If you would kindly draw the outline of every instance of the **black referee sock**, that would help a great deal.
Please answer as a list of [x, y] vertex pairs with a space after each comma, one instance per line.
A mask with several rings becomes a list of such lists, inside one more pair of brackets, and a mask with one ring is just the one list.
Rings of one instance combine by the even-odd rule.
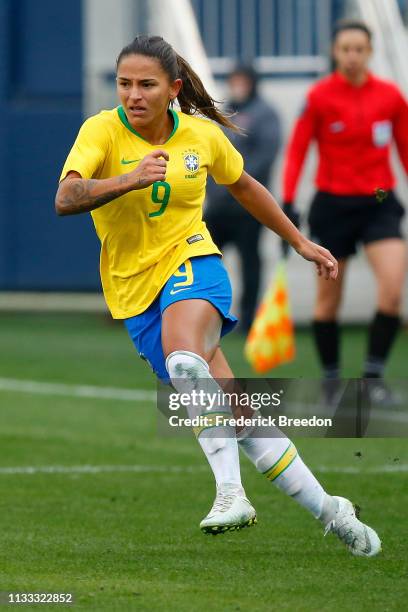
[[324, 373], [325, 378], [332, 379], [339, 377], [339, 327], [336, 320], [330, 321], [324, 321], [314, 320], [312, 323], [312, 329], [316, 346]]
[[369, 329], [368, 349], [363, 378], [383, 378], [386, 360], [389, 354], [399, 329], [401, 320], [399, 316], [390, 315], [377, 311]]

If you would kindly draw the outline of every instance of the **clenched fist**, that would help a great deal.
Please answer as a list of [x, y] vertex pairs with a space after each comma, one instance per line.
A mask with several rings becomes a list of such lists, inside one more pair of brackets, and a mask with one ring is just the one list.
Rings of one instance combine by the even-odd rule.
[[167, 162], [169, 161], [169, 155], [165, 150], [157, 149], [144, 157], [136, 168], [127, 175], [129, 182], [133, 185], [132, 188], [136, 190], [145, 188], [157, 181], [164, 181], [166, 177]]

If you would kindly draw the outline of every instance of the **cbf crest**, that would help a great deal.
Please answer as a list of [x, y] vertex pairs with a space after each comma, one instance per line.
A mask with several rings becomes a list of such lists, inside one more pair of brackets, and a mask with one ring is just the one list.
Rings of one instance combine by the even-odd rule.
[[[196, 175], [200, 167], [200, 159], [199, 155], [197, 151], [193, 149], [189, 149], [183, 152], [184, 168], [190, 173], [190, 175]], [[186, 175], [186, 179], [191, 177]], [[191, 176], [192, 179], [195, 176]]]

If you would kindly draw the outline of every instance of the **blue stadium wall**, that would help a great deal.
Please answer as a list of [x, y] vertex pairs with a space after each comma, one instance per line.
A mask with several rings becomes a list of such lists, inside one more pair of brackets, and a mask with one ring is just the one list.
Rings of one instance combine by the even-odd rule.
[[61, 167], [82, 121], [82, 21], [81, 0], [58, 2], [54, 0], [0, 0], [0, 290], [94, 290], [100, 287], [98, 272], [98, 244], [89, 215], [59, 218], [54, 214], [54, 197]]

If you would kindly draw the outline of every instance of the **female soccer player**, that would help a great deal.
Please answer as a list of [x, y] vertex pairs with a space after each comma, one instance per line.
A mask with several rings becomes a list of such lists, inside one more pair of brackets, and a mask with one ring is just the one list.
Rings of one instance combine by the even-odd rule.
[[[220, 390], [214, 378], [233, 378], [232, 373], [219, 347], [220, 336], [230, 331], [237, 320], [229, 314], [231, 287], [218, 250], [201, 219], [207, 173], [218, 182], [227, 185], [233, 196], [256, 218], [289, 242], [300, 255], [316, 264], [318, 271], [328, 279], [336, 279], [337, 263], [329, 251], [308, 241], [284, 215], [270, 193], [244, 171], [242, 158], [215, 123], [231, 126], [229, 120], [218, 111], [199, 78], [184, 59], [161, 37], [139, 36], [122, 50], [117, 61], [117, 88], [121, 106], [92, 117], [84, 123], [64, 166], [56, 199], [57, 214], [68, 215], [91, 211], [101, 245], [101, 276], [105, 298], [114, 318], [123, 319], [137, 350], [161, 380], [172, 383], [176, 390], [195, 389]], [[297, 454], [296, 449], [287, 438], [259, 439], [241, 432], [239, 443], [258, 469], [322, 521], [326, 528], [338, 534], [354, 554], [369, 556], [379, 552], [380, 542], [375, 532], [358, 520], [349, 500], [328, 496]], [[240, 528], [255, 522], [255, 510], [247, 499], [241, 482], [237, 439], [231, 426], [214, 427], [196, 435], [214, 474], [217, 486], [216, 500], [210, 512], [200, 524], [202, 531], [214, 533]], [[182, 112], [173, 111], [172, 105], [177, 97]], [[206, 417], [218, 414], [205, 411]], [[197, 112], [206, 118], [193, 116]]]
[[317, 191], [312, 203], [309, 220], [312, 239], [329, 249], [339, 260], [339, 275], [334, 283], [326, 283], [318, 279], [313, 328], [315, 341], [326, 380], [329, 399], [336, 387], [339, 374], [339, 333], [337, 317], [342, 295], [344, 276], [349, 259], [356, 251], [356, 246], [362, 244], [377, 282], [377, 307], [369, 332], [368, 347], [363, 377], [373, 379], [368, 386], [372, 400], [378, 403], [390, 404], [391, 396], [382, 381], [385, 365], [399, 327], [403, 285], [406, 272], [406, 248], [401, 231], [401, 220], [405, 212], [393, 191], [395, 181], [390, 164], [391, 145], [394, 138], [403, 167], [408, 171], [408, 105], [395, 85], [375, 77], [367, 68], [372, 51], [370, 30], [362, 22], [340, 22], [335, 30], [333, 45], [333, 54], [336, 70], [311, 88], [301, 115], [296, 123], [286, 154], [283, 191], [285, 211], [294, 222], [298, 216], [293, 204], [297, 184], [310, 142], [316, 140], [318, 147], [319, 162], [316, 179]]

